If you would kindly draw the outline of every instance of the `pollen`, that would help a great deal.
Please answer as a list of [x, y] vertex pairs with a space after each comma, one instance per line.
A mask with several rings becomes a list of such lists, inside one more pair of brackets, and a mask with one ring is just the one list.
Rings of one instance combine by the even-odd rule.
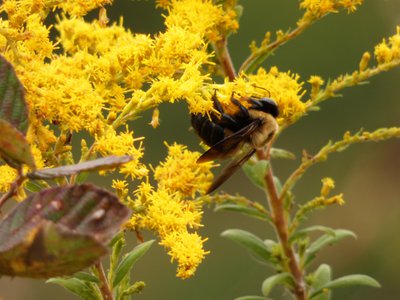
[[200, 153], [188, 151], [186, 146], [180, 145], [175, 143], [171, 145], [165, 144], [168, 149], [168, 155], [164, 162], [162, 162], [155, 168], [154, 176], [158, 183], [159, 187], [173, 192], [177, 192], [184, 196], [192, 197], [193, 198], [196, 192], [205, 193], [208, 187], [212, 183], [213, 176], [210, 170], [214, 165], [210, 162], [198, 164], [196, 160], [200, 157]]
[[201, 219], [202, 215], [201, 202], [184, 200], [179, 193], [172, 193], [168, 190], [162, 188], [154, 189], [148, 183], [144, 184], [143, 182], [135, 193], [135, 199], [131, 201], [130, 207], [139, 213], [132, 214], [132, 219], [127, 222], [126, 227], [139, 229], [144, 228], [150, 229], [158, 234], [160, 238], [160, 244], [167, 249], [172, 261], [178, 261], [177, 277], [186, 278], [194, 275], [196, 269], [203, 259], [209, 252], [203, 249], [203, 244], [207, 239], [199, 236], [195, 231], [201, 227]]

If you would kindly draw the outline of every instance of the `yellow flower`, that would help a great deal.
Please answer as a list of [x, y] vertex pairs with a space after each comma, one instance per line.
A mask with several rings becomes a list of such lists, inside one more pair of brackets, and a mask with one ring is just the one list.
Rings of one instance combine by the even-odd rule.
[[322, 186], [321, 191], [320, 193], [322, 197], [326, 197], [335, 186], [334, 180], [331, 178], [327, 177], [322, 179]]
[[[232, 95], [239, 100], [242, 97], [264, 98], [262, 97], [272, 98], [278, 105], [280, 113], [278, 119], [279, 124], [289, 123], [300, 115], [304, 114], [305, 110], [305, 103], [300, 100], [305, 92], [302, 88], [303, 83], [299, 81], [299, 75], [288, 72], [280, 72], [277, 67], [272, 67], [268, 73], [261, 67], [256, 74], [247, 75], [241, 74], [236, 78], [234, 82], [230, 82], [226, 81], [223, 85], [214, 85], [214, 88], [218, 90], [217, 96], [220, 101], [228, 113], [234, 113], [230, 100]], [[249, 105], [245, 103], [243, 105]]]
[[201, 206], [196, 202], [183, 200], [179, 194], [171, 194], [167, 191], [159, 188], [157, 191], [153, 191], [145, 203], [146, 207], [146, 213], [143, 217], [141, 226], [158, 232], [162, 236], [171, 231], [178, 231], [185, 230], [188, 228], [197, 228], [201, 226], [200, 222], [201, 220], [202, 211], [200, 210]]
[[155, 169], [154, 176], [158, 183], [158, 187], [170, 191], [171, 193], [178, 192], [183, 196], [185, 196], [193, 198], [196, 192], [205, 193], [213, 178], [213, 175], [210, 170], [213, 166], [212, 162], [210, 162], [199, 164], [195, 161], [200, 157], [200, 153], [187, 150], [185, 146], [174, 143], [173, 145], [164, 144], [168, 147], [168, 155], [165, 161], [160, 163]]
[[17, 171], [13, 168], [12, 168], [7, 165], [4, 165], [0, 166], [0, 192], [4, 193], [8, 191], [10, 188], [11, 184], [17, 177]]
[[208, 254], [211, 252], [203, 250], [202, 244], [208, 240], [203, 238], [196, 233], [190, 233], [186, 231], [177, 232], [173, 231], [174, 232], [167, 233], [160, 243], [160, 244], [169, 249], [168, 253], [171, 257], [172, 261], [176, 260], [178, 263], [177, 277], [183, 278], [184, 279], [193, 276], [198, 266], [204, 258], [206, 254]]
[[[213, 41], [217, 41], [221, 39], [224, 33], [237, 30], [239, 26], [236, 17], [236, 13], [231, 7], [226, 11], [223, 10], [221, 6], [214, 5], [212, 1], [206, 0], [198, 1], [200, 0], [171, 0], [171, 5], [169, 11], [169, 16], [166, 18], [165, 23], [168, 28], [175, 27], [186, 28], [184, 29], [200, 35], [204, 35], [209, 39]], [[158, 4], [164, 5], [159, 2]]]
[[347, 9], [348, 12], [352, 12], [356, 10], [357, 6], [362, 4], [363, 0], [303, 0], [300, 4], [300, 8], [306, 9], [306, 15], [315, 19], [320, 18], [324, 15], [330, 13], [334, 13], [341, 9]]
[[[100, 136], [96, 136], [96, 140], [95, 144], [94, 149], [104, 156], [111, 155], [118, 155], [116, 156], [128, 155], [132, 156], [133, 160], [123, 165], [119, 168], [119, 172], [127, 177], [130, 175], [131, 179], [140, 178], [147, 176], [148, 170], [143, 164], [138, 161], [142, 158], [144, 149], [141, 142], [143, 138], [133, 138], [133, 132], [127, 129], [126, 127], [126, 131], [118, 133], [111, 126], [107, 126], [105, 132]], [[139, 142], [137, 146], [134, 145]]]
[[135, 193], [135, 199], [128, 203], [135, 213], [133, 214], [131, 219], [127, 222], [126, 227], [136, 229], [146, 228], [156, 232], [161, 239], [160, 244], [166, 248], [172, 260], [178, 260], [178, 266], [177, 277], [186, 278], [193, 275], [197, 267], [208, 252], [203, 249], [203, 244], [207, 239], [202, 238], [195, 232], [188, 232], [197, 229], [201, 226], [201, 220], [202, 214], [201, 207], [201, 203], [194, 201], [190, 201], [183, 199], [179, 193], [172, 193], [169, 191], [161, 188], [155, 190], [147, 183], [142, 183]]
[[111, 187], [115, 189], [118, 197], [121, 199], [125, 199], [129, 191], [128, 188], [128, 182], [125, 180], [112, 180], [112, 184]]
[[110, 4], [114, 1], [110, 0], [65, 0], [63, 1], [58, 1], [61, 2], [55, 6], [61, 8], [64, 10], [64, 11], [73, 16], [81, 16], [85, 15], [90, 11], [96, 8], [101, 7], [107, 4]]
[[375, 52], [374, 52], [376, 60], [377, 60], [379, 65], [380, 64], [388, 63], [396, 59], [400, 59], [400, 26], [397, 26], [397, 29], [396, 34], [392, 35], [394, 36], [389, 37], [388, 42], [384, 38], [382, 42], [375, 47]]

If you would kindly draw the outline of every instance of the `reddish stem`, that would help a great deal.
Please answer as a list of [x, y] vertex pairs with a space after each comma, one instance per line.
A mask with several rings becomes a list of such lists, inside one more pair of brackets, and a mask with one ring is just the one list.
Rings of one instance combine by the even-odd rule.
[[[294, 249], [289, 242], [288, 224], [286, 214], [285, 216], [284, 200], [279, 198], [274, 179], [273, 171], [271, 165], [269, 165], [269, 169], [264, 179], [267, 188], [266, 192], [268, 196], [270, 208], [272, 213], [272, 216], [277, 234], [284, 253], [288, 261], [287, 266], [295, 281], [295, 286], [293, 291], [297, 300], [306, 300], [306, 296], [305, 285], [302, 271], [297, 260]], [[257, 154], [260, 159], [265, 159], [269, 157], [269, 151], [270, 147], [268, 147], [266, 151], [258, 151]]]

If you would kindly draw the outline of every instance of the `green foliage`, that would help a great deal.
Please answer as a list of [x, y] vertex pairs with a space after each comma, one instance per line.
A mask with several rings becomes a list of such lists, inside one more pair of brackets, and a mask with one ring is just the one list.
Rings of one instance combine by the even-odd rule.
[[87, 300], [101, 300], [102, 298], [100, 292], [92, 282], [72, 277], [73, 278], [52, 278], [46, 281], [48, 283], [52, 283], [57, 284], [63, 287], [72, 293], [78, 296], [82, 299]]
[[114, 278], [112, 280], [112, 287], [116, 288], [121, 282], [129, 273], [134, 265], [150, 248], [154, 242], [154, 240], [150, 240], [150, 241], [145, 242], [135, 247], [132, 251], [128, 253], [124, 256], [116, 269]]
[[248, 250], [258, 258], [265, 262], [271, 263], [272, 252], [270, 248], [257, 236], [249, 232], [239, 229], [229, 229], [220, 234], [225, 237], [239, 244], [244, 247]]
[[290, 288], [294, 288], [294, 281], [291, 275], [291, 274], [284, 272], [286, 273], [281, 273], [273, 275], [265, 279], [263, 283], [262, 284], [261, 291], [264, 296], [268, 296], [273, 288], [278, 285], [284, 285], [289, 287]]

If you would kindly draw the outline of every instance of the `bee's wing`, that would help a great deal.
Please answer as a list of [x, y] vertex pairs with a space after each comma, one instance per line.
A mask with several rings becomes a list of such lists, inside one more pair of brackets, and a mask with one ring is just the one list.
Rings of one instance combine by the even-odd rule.
[[262, 125], [262, 120], [256, 119], [249, 124], [233, 134], [226, 137], [211, 147], [211, 148], [201, 155], [197, 161], [199, 163], [219, 159], [224, 159], [230, 157], [230, 152], [232, 151], [250, 135], [257, 129]]
[[249, 152], [245, 153], [245, 155], [241, 157], [239, 157], [235, 159], [231, 162], [229, 164], [219, 175], [213, 182], [207, 191], [207, 194], [212, 192], [216, 189], [222, 184], [239, 168], [257, 151], [255, 149], [251, 149]]

